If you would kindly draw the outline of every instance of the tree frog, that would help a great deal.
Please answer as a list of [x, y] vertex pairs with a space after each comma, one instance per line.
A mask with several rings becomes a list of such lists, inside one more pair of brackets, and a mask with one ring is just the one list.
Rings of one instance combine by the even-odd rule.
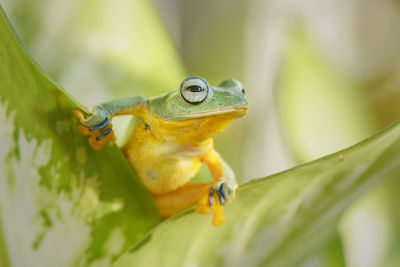
[[[116, 100], [95, 106], [92, 113], [87, 112], [88, 116], [80, 110], [75, 110], [74, 113], [81, 123], [78, 127], [79, 133], [85, 136], [89, 136], [89, 143], [93, 149], [98, 150], [107, 143], [112, 146], [116, 138], [112, 129], [111, 119], [115, 116], [131, 114], [140, 118], [127, 142], [121, 149], [127, 160], [153, 198], [160, 216], [165, 219], [196, 203], [195, 211], [202, 214], [213, 213], [212, 222], [214, 226], [222, 225], [225, 221], [223, 206], [234, 199], [237, 185], [233, 171], [213, 147], [213, 137], [225, 129], [230, 122], [246, 114], [248, 105], [243, 86], [237, 81], [230, 79], [225, 80], [216, 87], [212, 87], [202, 77], [188, 77], [181, 83], [180, 88], [157, 97], [147, 99], [139, 95]], [[198, 172], [203, 162], [206, 164], [215, 182], [209, 183], [189, 183]]]

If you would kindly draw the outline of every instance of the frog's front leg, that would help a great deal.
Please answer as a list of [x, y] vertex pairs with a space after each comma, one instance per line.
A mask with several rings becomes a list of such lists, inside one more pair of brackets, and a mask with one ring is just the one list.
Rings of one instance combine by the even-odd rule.
[[145, 105], [146, 101], [147, 100], [141, 95], [112, 101], [96, 106], [91, 114], [87, 118], [82, 110], [74, 110], [73, 113], [80, 121], [82, 125], [79, 125], [77, 129], [80, 134], [84, 136], [89, 136], [89, 143], [93, 149], [98, 150], [105, 144], [108, 143], [111, 147], [115, 141], [115, 136], [112, 127], [111, 121], [114, 116], [131, 114], [130, 115], [139, 115], [139, 109]]
[[208, 214], [212, 209], [213, 215], [212, 224], [215, 226], [220, 226], [226, 221], [223, 212], [223, 206], [234, 199], [236, 190], [238, 186], [233, 171], [215, 150], [212, 149], [202, 158], [207, 165], [213, 177], [216, 182], [204, 188], [202, 193], [199, 198], [196, 208], [196, 212], [203, 214]]

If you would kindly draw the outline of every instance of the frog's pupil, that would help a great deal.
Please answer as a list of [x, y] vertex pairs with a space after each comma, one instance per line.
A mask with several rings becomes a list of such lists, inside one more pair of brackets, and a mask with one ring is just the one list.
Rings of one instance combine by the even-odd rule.
[[188, 87], [187, 90], [189, 90], [191, 92], [200, 92], [204, 90], [201, 86], [197, 85], [192, 85]]

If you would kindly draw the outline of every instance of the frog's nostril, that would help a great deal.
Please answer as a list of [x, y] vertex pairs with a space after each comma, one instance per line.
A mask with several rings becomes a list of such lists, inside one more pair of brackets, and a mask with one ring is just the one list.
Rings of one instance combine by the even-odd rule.
[[242, 88], [242, 93], [245, 94], [246, 92], [245, 88]]

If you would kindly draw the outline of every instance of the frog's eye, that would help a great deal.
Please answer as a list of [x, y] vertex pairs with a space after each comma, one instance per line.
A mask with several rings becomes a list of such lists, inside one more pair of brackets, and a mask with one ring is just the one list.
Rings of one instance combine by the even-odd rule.
[[206, 99], [208, 92], [208, 85], [206, 81], [201, 78], [197, 77], [189, 77], [183, 81], [180, 88], [180, 92], [182, 97], [186, 102], [194, 104], [199, 103], [200, 103]]

